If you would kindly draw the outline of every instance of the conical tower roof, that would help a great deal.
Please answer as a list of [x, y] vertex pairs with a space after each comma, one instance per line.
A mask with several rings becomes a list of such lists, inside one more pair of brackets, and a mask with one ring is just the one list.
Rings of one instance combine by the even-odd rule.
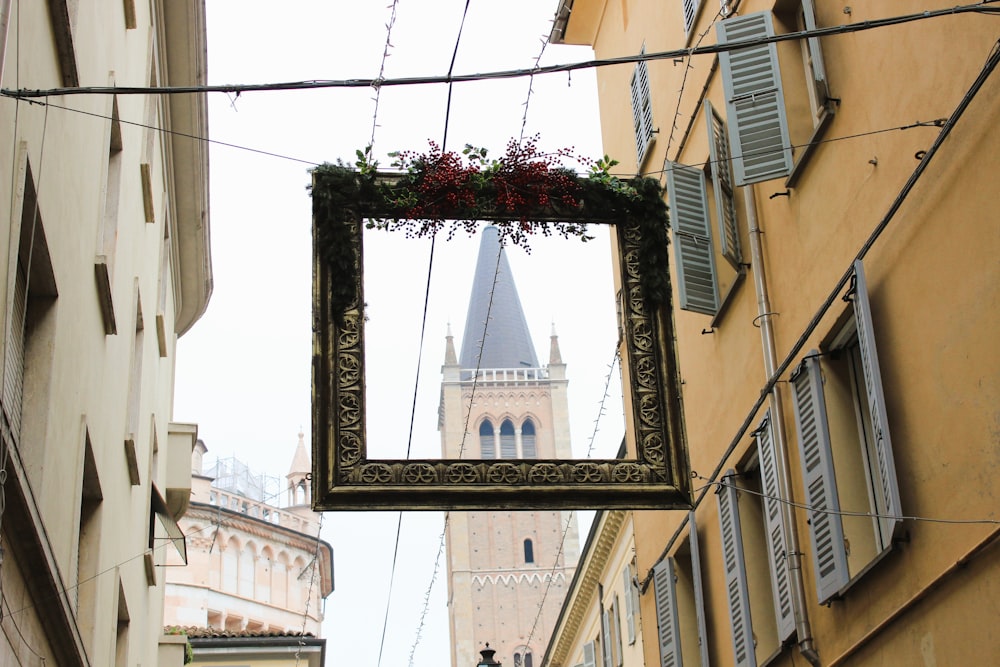
[[[463, 339], [460, 363], [462, 369], [517, 368], [526, 367], [535, 368], [539, 366], [507, 257], [499, 242], [499, 232], [495, 226], [488, 226], [483, 230]], [[479, 356], [481, 340], [482, 344], [481, 362]]]
[[299, 476], [303, 476], [311, 472], [311, 468], [310, 459], [305, 447], [304, 438], [304, 433], [300, 431], [298, 434], [298, 442], [287, 477]]

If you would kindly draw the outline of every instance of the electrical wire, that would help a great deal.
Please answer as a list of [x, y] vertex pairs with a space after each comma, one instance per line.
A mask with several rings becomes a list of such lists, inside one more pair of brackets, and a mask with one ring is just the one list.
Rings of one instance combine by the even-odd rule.
[[231, 93], [396, 86], [458, 83], [517, 78], [642, 62], [714, 54], [760, 45], [811, 38], [849, 34], [925, 20], [969, 13], [997, 15], [998, 10], [985, 7], [1000, 0], [981, 0], [977, 3], [870, 20], [861, 22], [785, 33], [748, 40], [599, 59], [570, 63], [474, 74], [407, 77], [388, 79], [357, 78], [333, 80], [311, 80], [258, 84], [225, 84], [153, 87], [145, 86], [64, 87], [47, 89], [1, 89], [0, 95], [17, 98], [28, 98], [88, 94], [168, 94], [201, 93], [218, 92]]
[[312, 600], [314, 585], [316, 577], [316, 573], [320, 566], [320, 552], [322, 544], [322, 530], [325, 513], [321, 512], [318, 524], [316, 539], [316, 547], [311, 567], [310, 578], [302, 620], [302, 627], [299, 636], [295, 653], [295, 667], [299, 667], [302, 649], [305, 645], [304, 639], [309, 615], [309, 610]]
[[[736, 449], [773, 389], [786, 373], [819, 325], [824, 316], [851, 278], [855, 261], [862, 260], [892, 221], [938, 151], [966, 110], [1000, 62], [1000, 40], [994, 44], [986, 62], [971, 85], [943, 125], [937, 136], [892, 202], [887, 212], [872, 230], [835, 285], [760, 391], [759, 395], [732, 439], [708, 479], [713, 480], [718, 478], [727, 459]], [[686, 523], [686, 518], [679, 525], [643, 579], [641, 589], [645, 591], [653, 577], [653, 567], [667, 557]], [[697, 509], [709, 490], [704, 487], [693, 503], [693, 507]]]

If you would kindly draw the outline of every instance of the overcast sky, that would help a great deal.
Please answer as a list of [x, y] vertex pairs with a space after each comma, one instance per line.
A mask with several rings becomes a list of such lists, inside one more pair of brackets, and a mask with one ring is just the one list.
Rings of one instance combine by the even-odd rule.
[[[196, 422], [211, 457], [236, 455], [256, 470], [284, 477], [300, 430], [310, 436], [311, 288], [309, 173], [311, 163], [352, 159], [372, 139], [375, 90], [366, 88], [209, 96], [211, 139], [273, 155], [214, 144], [211, 148], [211, 230], [215, 288], [206, 315], [179, 341], [174, 420]], [[443, 520], [439, 512], [403, 514], [396, 574], [389, 594], [398, 513], [326, 513], [322, 536], [335, 547], [335, 592], [326, 600], [327, 665], [442, 667], [449, 659], [444, 559], [431, 587]], [[379, 73], [391, 12], [390, 2], [289, 1], [280, 6], [256, 0], [208, 0], [209, 83], [264, 83], [310, 79], [375, 78]], [[574, 456], [586, 456], [613, 355], [616, 332], [606, 229], [597, 228], [592, 244], [562, 239], [532, 242], [533, 254], [509, 247], [508, 255], [540, 361], [547, 362], [550, 330], [555, 325], [569, 376]], [[370, 458], [404, 457], [407, 447], [420, 348], [421, 318], [428, 274], [429, 242], [375, 232], [366, 236], [368, 436]], [[440, 437], [436, 425], [445, 337], [449, 323], [460, 347], [478, 241], [462, 235], [436, 245], [412, 443], [414, 459], [440, 456]], [[458, 74], [532, 67], [549, 32], [557, 0], [471, 1], [454, 70]], [[527, 136], [539, 132], [541, 149], [573, 147], [582, 155], [601, 156], [594, 72], [536, 76], [527, 110]], [[399, 0], [385, 78], [446, 74], [466, 3], [457, 0]], [[521, 134], [529, 81], [525, 79], [455, 84], [448, 119], [447, 148], [458, 150], [468, 142], [501, 155], [506, 141]], [[428, 139], [441, 143], [445, 133], [447, 86], [383, 87], [374, 132], [374, 153], [387, 166], [387, 152], [402, 149], [426, 151]], [[623, 432], [617, 367], [610, 401], [593, 444], [593, 456], [614, 457]], [[580, 61], [593, 57], [589, 48], [548, 45], [542, 64]], [[388, 610], [388, 630], [379, 663], [383, 622]], [[429, 589], [428, 615], [421, 630], [421, 612]]]

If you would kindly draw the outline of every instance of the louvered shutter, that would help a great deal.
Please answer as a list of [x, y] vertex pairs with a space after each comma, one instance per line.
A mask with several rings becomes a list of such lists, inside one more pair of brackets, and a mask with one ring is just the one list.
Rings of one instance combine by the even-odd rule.
[[[727, 114], [731, 144], [736, 152], [733, 161], [737, 185], [745, 185], [788, 175], [792, 166], [792, 157], [776, 48], [773, 42], [719, 53], [719, 59], [727, 105]], [[720, 44], [765, 38], [774, 35], [771, 12], [760, 12], [724, 20], [717, 24], [718, 40]]]
[[738, 269], [742, 261], [742, 257], [735, 205], [730, 149], [726, 124], [706, 98], [704, 105], [707, 126], [709, 130], [709, 141], [711, 161], [711, 170], [718, 221], [720, 252]]
[[794, 398], [794, 410], [807, 504], [810, 508], [808, 515], [812, 541], [818, 600], [824, 604], [849, 581], [842, 522], [837, 513], [840, 509], [834, 470], [820, 366], [813, 350], [792, 376], [791, 381]]
[[736, 488], [731, 483], [736, 474], [732, 469], [725, 474], [724, 483], [716, 489], [719, 511], [725, 582], [729, 606], [734, 654], [734, 667], [752, 667], [756, 665], [749, 597]]
[[697, 525], [695, 519], [695, 513], [692, 509], [688, 514], [689, 526], [689, 540], [692, 574], [695, 602], [700, 658], [702, 667], [709, 667], [707, 626], [704, 602], [704, 590], [700, 560], [700, 550], [698, 538]]
[[606, 608], [602, 608], [602, 622], [601, 643], [602, 649], [603, 667], [613, 667], [613, 661], [611, 635], [610, 609]]
[[7, 337], [7, 349], [4, 357], [5, 363], [3, 370], [3, 411], [14, 437], [19, 440], [22, 408], [24, 364], [24, 334], [27, 300], [27, 279], [23, 264], [18, 261], [15, 279], [14, 299], [12, 307], [11, 327]]
[[674, 563], [673, 558], [668, 557], [654, 566], [653, 576], [661, 662], [661, 667], [680, 667], [683, 663], [681, 654], [679, 624], [677, 614]]
[[789, 572], [787, 566], [787, 547], [782, 510], [779, 500], [780, 492], [775, 445], [770, 413], [769, 410], [763, 422], [755, 433], [757, 444], [763, 495], [763, 506], [774, 604], [779, 640], [783, 641], [789, 638], [795, 631], [794, 611], [792, 607]]
[[623, 652], [620, 611], [619, 599], [616, 594], [613, 599], [612, 612], [612, 620], [613, 622], [612, 629], [614, 637], [615, 659], [615, 663], [618, 667], [622, 667], [623, 663]]
[[629, 644], [634, 643], [636, 637], [635, 632], [635, 615], [636, 609], [634, 591], [635, 588], [632, 583], [632, 570], [631, 565], [627, 565], [623, 573], [624, 601], [627, 631], [627, 640]]
[[583, 652], [584, 660], [583, 667], [596, 667], [596, 653], [593, 640], [588, 642], [583, 645]]
[[668, 195], [671, 206], [671, 222], [673, 233], [673, 243], [677, 266], [680, 308], [713, 315], [718, 311], [719, 303], [714, 253], [708, 219], [708, 209], [704, 173], [699, 169], [672, 162], [668, 166], [667, 175]]
[[[653, 129], [651, 105], [651, 90], [648, 71], [648, 66], [645, 61], [641, 61], [636, 64], [630, 85], [638, 165], [642, 165], [653, 136]], [[645, 53], [644, 46], [640, 53]]]
[[[825, 104], [829, 97], [829, 92], [823, 55], [818, 37], [809, 37], [807, 41], [811, 72], [814, 82], [817, 100], [819, 104]], [[813, 0], [802, 0], [803, 18], [803, 23], [806, 30], [811, 31], [818, 29], [815, 14], [815, 8]]]
[[702, 0], [682, 0], [682, 7], [685, 35], [689, 35], [693, 27], [698, 7]]
[[853, 300], [859, 346], [870, 415], [879, 476], [876, 492], [881, 494], [881, 502], [877, 508], [880, 515], [878, 525], [883, 549], [888, 548], [896, 531], [902, 523], [900, 499], [889, 430], [880, 369], [874, 336], [874, 332], [866, 281], [862, 261], [854, 262], [855, 287]]

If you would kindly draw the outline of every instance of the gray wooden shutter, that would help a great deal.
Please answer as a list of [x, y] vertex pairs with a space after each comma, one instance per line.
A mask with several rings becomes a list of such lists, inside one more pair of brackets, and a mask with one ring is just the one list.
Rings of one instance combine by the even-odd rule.
[[795, 621], [791, 598], [790, 579], [787, 564], [787, 543], [781, 505], [779, 501], [780, 493], [776, 452], [770, 411], [769, 410], [762, 423], [755, 432], [757, 444], [763, 495], [763, 506], [774, 604], [779, 640], [783, 641], [789, 638], [795, 631]]
[[704, 104], [706, 124], [709, 129], [709, 141], [711, 161], [711, 172], [718, 219], [717, 223], [719, 234], [720, 252], [739, 270], [742, 258], [735, 203], [730, 150], [726, 124], [706, 98]]
[[[736, 152], [733, 161], [737, 185], [744, 185], [787, 175], [793, 165], [776, 48], [773, 43], [757, 45], [720, 53], [719, 59], [727, 105], [727, 113], [731, 143]], [[719, 22], [717, 28], [719, 44], [764, 38], [774, 35], [771, 13], [766, 11], [736, 17]]]
[[681, 667], [683, 663], [681, 654], [679, 625], [677, 611], [675, 580], [675, 568], [673, 558], [669, 557], [653, 566], [653, 576], [661, 662], [661, 667]]
[[736, 474], [734, 470], [728, 470], [725, 475], [724, 482], [716, 489], [719, 511], [725, 582], [729, 606], [734, 654], [734, 667], [754, 667], [756, 663], [749, 598], [737, 497], [737, 491], [732, 481]]
[[812, 541], [818, 600], [822, 604], [837, 593], [849, 580], [842, 522], [838, 512], [840, 508], [836, 484], [821, 373], [816, 351], [812, 351], [791, 377], [794, 400], [794, 410], [807, 504], [811, 507], [808, 515]]
[[24, 349], [25, 323], [27, 303], [27, 278], [23, 263], [18, 259], [15, 280], [15, 286], [10, 329], [8, 333], [3, 372], [3, 411], [14, 437], [19, 440], [22, 409], [24, 362]]
[[704, 602], [704, 590], [700, 560], [700, 551], [695, 513], [692, 509], [688, 514], [689, 526], [689, 542], [697, 624], [700, 660], [702, 667], [709, 667], [707, 626]]
[[612, 611], [614, 642], [614, 647], [616, 652], [615, 663], [618, 667], [622, 667], [623, 663], [623, 650], [619, 599], [616, 593], [613, 600]]
[[667, 172], [668, 196], [671, 204], [671, 222], [677, 266], [680, 308], [713, 315], [718, 311], [719, 305], [716, 269], [708, 217], [707, 195], [703, 170], [670, 161]]
[[632, 567], [629, 563], [623, 572], [624, 600], [627, 631], [627, 640], [629, 644], [634, 643], [636, 637], [635, 630], [635, 616], [636, 610], [635, 587], [632, 582]]
[[878, 468], [879, 482], [875, 491], [881, 495], [881, 502], [876, 504], [879, 515], [878, 524], [883, 549], [889, 547], [892, 539], [902, 523], [898, 483], [896, 475], [879, 363], [866, 281], [862, 261], [854, 262], [855, 284], [853, 303], [857, 328], [858, 340], [870, 415]]
[[584, 660], [583, 667], [596, 667], [596, 653], [594, 643], [592, 640], [583, 645], [583, 652]]
[[613, 667], [613, 661], [611, 635], [610, 610], [602, 607], [602, 628], [601, 639], [603, 663], [603, 667]]
[[702, 0], [682, 0], [682, 7], [685, 35], [689, 35], [693, 27], [698, 7]]
[[[817, 100], [821, 104], [826, 104], [829, 97], [829, 92], [824, 59], [818, 37], [811, 37], [806, 39], [811, 67], [811, 72], [814, 82]], [[814, 4], [813, 0], [802, 0], [803, 23], [806, 30], [812, 31], [817, 29]]]
[[[641, 166], [653, 137], [653, 129], [651, 105], [651, 90], [648, 72], [648, 66], [645, 61], [641, 61], [636, 64], [630, 85], [637, 155], [637, 164]], [[645, 53], [644, 45], [640, 52]]]

